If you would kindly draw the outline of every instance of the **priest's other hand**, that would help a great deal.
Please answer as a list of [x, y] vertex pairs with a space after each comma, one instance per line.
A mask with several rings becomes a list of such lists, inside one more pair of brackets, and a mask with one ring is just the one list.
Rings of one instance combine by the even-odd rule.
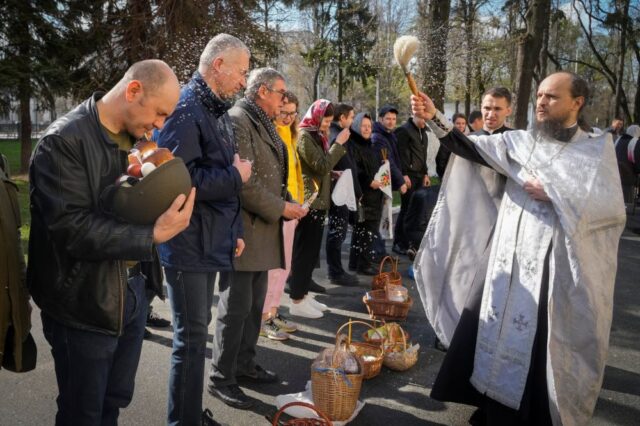
[[419, 92], [419, 96], [411, 95], [411, 102], [412, 112], [415, 117], [421, 118], [427, 120], [431, 120], [434, 116], [436, 112], [436, 108], [432, 100], [423, 92]]
[[406, 193], [408, 189], [406, 184], [403, 184], [400, 188], [399, 190], [401, 194], [405, 194]]
[[423, 185], [424, 187], [428, 187], [431, 186], [430, 176], [428, 175], [424, 175], [423, 180]]
[[523, 188], [533, 199], [540, 201], [551, 201], [546, 193], [542, 184], [538, 179], [534, 179], [528, 181], [524, 183]]

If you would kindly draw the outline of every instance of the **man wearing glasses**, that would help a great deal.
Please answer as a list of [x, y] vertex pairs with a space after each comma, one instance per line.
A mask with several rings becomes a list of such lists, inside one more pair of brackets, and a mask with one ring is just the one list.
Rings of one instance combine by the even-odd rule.
[[300, 219], [308, 211], [295, 202], [290, 202], [290, 196], [287, 190], [287, 151], [273, 124], [273, 120], [280, 112], [285, 96], [286, 86], [284, 77], [272, 68], [258, 68], [249, 74], [244, 98], [240, 99], [229, 112], [240, 157], [252, 161], [253, 173], [240, 192], [241, 206], [241, 217], [244, 224], [244, 239], [246, 247], [241, 256], [235, 258], [233, 271], [221, 273], [219, 284], [219, 301], [208, 390], [211, 394], [230, 406], [242, 409], [250, 408], [254, 402], [238, 386], [239, 381], [258, 383], [271, 383], [279, 380], [276, 374], [263, 368], [255, 362], [256, 348], [261, 326], [261, 319], [267, 288], [268, 270], [284, 267], [282, 220]]

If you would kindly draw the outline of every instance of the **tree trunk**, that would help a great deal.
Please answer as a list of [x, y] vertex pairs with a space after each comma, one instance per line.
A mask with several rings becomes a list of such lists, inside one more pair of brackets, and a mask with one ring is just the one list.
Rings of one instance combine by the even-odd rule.
[[338, 0], [337, 5], [336, 15], [337, 27], [337, 35], [338, 55], [337, 68], [338, 98], [338, 102], [342, 102], [343, 92], [343, 44], [342, 29], [343, 23], [341, 13], [342, 15], [343, 4], [341, 0]]
[[419, 7], [419, 12], [421, 23], [426, 26], [427, 30], [423, 39], [425, 40], [425, 48], [422, 55], [423, 72], [422, 81], [427, 92], [433, 100], [437, 108], [443, 111], [444, 109], [447, 60], [447, 55], [446, 48], [449, 29], [450, 1], [431, 0]]
[[526, 129], [528, 122], [528, 109], [534, 69], [538, 61], [543, 39], [544, 29], [548, 26], [550, 10], [550, 0], [533, 0], [530, 4], [525, 16], [527, 26], [527, 30], [520, 41], [518, 48], [516, 83], [516, 88], [515, 92], [516, 96], [514, 119], [514, 127], [520, 129]]
[[[623, 81], [625, 64], [626, 50], [626, 39], [628, 22], [629, 0], [623, 1], [623, 8], [620, 34], [617, 69], [617, 79], [615, 92], [614, 111], [614, 116], [619, 116], [621, 107], [622, 99], [624, 95], [623, 92]], [[627, 115], [626, 120], [629, 120], [631, 117]]]
[[30, 105], [31, 91], [28, 85], [21, 84], [19, 96], [20, 112], [20, 133], [19, 137], [21, 146], [21, 152], [20, 173], [24, 174], [28, 172], [29, 163], [32, 149], [31, 139], [32, 125], [30, 114]]
[[[637, 79], [636, 90], [634, 101], [634, 123], [640, 123], [640, 71], [640, 67], [638, 67], [637, 75]], [[639, 62], [640, 64], [640, 59]]]

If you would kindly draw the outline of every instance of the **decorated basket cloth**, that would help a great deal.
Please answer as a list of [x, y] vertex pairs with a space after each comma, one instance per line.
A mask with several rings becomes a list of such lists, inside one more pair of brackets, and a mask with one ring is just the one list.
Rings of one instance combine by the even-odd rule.
[[359, 364], [359, 369], [358, 373], [347, 373], [341, 368], [337, 367], [336, 355], [341, 345], [345, 344], [346, 336], [337, 333], [335, 347], [333, 355], [333, 364], [334, 368], [319, 368], [312, 365], [311, 372], [311, 381], [312, 395], [315, 407], [325, 414], [331, 421], [341, 421], [349, 419], [355, 410], [360, 393], [363, 379], [363, 367], [359, 357], [355, 355], [355, 358]]
[[381, 290], [374, 290], [367, 292], [363, 298], [363, 301], [366, 306], [370, 316], [372, 319], [377, 320], [403, 321], [405, 320], [414, 301], [409, 296], [406, 301], [402, 302], [389, 300], [385, 289]]
[[388, 368], [398, 371], [404, 371], [416, 364], [418, 357], [418, 349], [407, 348], [407, 340], [403, 331], [398, 324], [387, 324], [392, 327], [397, 327], [396, 331], [393, 335], [401, 336], [401, 342], [394, 343], [385, 346], [384, 365]]
[[[391, 256], [387, 256], [382, 259], [379, 268], [379, 274], [372, 277], [372, 290], [384, 289], [387, 284], [402, 285], [402, 278], [401, 274], [397, 271], [398, 259], [394, 260]], [[386, 262], [391, 262], [391, 271], [383, 271], [384, 266]]]
[[[332, 426], [332, 421], [315, 406], [301, 401], [287, 403], [279, 409], [275, 414], [272, 421], [272, 426]], [[302, 406], [314, 411], [319, 418], [293, 418], [281, 423], [280, 418], [287, 409], [294, 406]]]

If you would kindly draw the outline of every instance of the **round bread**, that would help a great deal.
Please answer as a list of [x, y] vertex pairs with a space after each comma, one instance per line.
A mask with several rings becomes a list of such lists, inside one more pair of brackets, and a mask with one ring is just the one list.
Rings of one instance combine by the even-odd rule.
[[191, 177], [182, 159], [175, 158], [158, 167], [135, 185], [131, 187], [120, 187], [116, 190], [113, 200], [113, 211], [124, 221], [131, 224], [146, 225], [154, 224], [157, 218], [169, 208], [171, 204], [180, 193], [188, 197], [191, 187]]

